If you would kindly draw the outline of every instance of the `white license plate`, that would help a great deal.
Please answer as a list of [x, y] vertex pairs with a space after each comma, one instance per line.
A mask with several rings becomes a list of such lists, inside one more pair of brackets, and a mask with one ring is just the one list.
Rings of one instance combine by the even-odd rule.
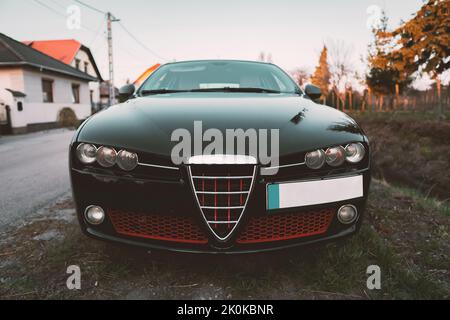
[[269, 210], [307, 206], [337, 202], [352, 199], [363, 197], [363, 175], [359, 175], [349, 177], [308, 181], [285, 183], [276, 183], [268, 184], [266, 188], [267, 208]]

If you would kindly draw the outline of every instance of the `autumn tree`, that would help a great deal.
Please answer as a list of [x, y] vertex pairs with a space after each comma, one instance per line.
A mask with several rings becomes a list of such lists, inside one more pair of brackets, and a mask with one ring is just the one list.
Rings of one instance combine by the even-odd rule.
[[369, 71], [366, 76], [366, 82], [370, 92], [378, 96], [378, 101], [379, 109], [383, 109], [384, 99], [385, 95], [399, 94], [401, 90], [410, 83], [410, 80], [407, 73], [398, 69], [391, 57], [393, 42], [391, 38], [386, 36], [388, 33], [388, 18], [385, 12], [383, 10], [379, 23], [373, 27], [373, 41], [369, 46], [368, 59], [367, 57]]
[[330, 83], [330, 79], [331, 77], [328, 62], [328, 50], [326, 46], [324, 46], [321, 52], [318, 65], [316, 68], [311, 80], [312, 83], [320, 88], [322, 92], [325, 97], [328, 95]]
[[[428, 0], [415, 15], [412, 19], [404, 23], [394, 31], [381, 33], [380, 36], [394, 41], [395, 48], [389, 54], [389, 59], [393, 62], [395, 69], [404, 74], [411, 75], [417, 72], [421, 73], [424, 72], [429, 74], [432, 78], [436, 80], [439, 99], [440, 97], [440, 87], [441, 81], [440, 76], [444, 71], [449, 69], [450, 63], [450, 49], [449, 45], [450, 41], [450, 19], [449, 15], [450, 7], [450, 1], [446, 0]], [[441, 107], [438, 113], [442, 112]]]

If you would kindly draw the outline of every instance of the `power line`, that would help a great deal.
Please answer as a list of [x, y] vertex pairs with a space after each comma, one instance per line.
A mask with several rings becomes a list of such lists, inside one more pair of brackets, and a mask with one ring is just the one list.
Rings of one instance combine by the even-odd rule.
[[54, 13], [64, 17], [66, 18], [66, 16], [60, 12], [51, 7], [44, 3], [38, 0], [32, 0], [35, 2], [46, 8]]
[[[118, 23], [124, 31], [135, 41], [143, 48], [148, 52], [154, 56], [164, 61], [168, 61], [168, 59], [164, 58], [146, 45], [141, 41], [120, 22]], [[107, 12], [92, 6], [82, 1], [78, 0], [73, 0], [73, 1], [90, 9], [100, 14], [107, 15]], [[32, 0], [49, 10], [58, 15], [62, 17], [67, 18], [67, 16], [50, 6], [39, 0]], [[96, 34], [95, 38], [96, 40], [99, 34], [99, 30], [96, 31], [92, 29], [88, 28], [84, 26], [80, 26], [84, 29]], [[101, 28], [103, 27], [103, 23], [100, 27]]]
[[102, 20], [97, 32], [89, 47], [92, 47], [101, 33], [103, 32], [103, 28], [105, 24], [105, 20]]
[[[65, 19], [67, 19], [67, 15], [59, 11], [48, 5], [42, 1], [38, 0], [32, 0], [36, 3], [49, 10]], [[97, 32], [89, 28], [82, 25], [80, 25], [81, 28], [88, 31], [95, 33]]]
[[[109, 87], [110, 95], [109, 93], [110, 105], [111, 105], [115, 95], [113, 82], [114, 82], [113, 64], [112, 41], [112, 35], [111, 22], [118, 22], [122, 29], [135, 41], [142, 47], [151, 54], [159, 59], [166, 61], [167, 60], [148, 47], [142, 42], [119, 21], [121, 20], [118, 19], [109, 12], [104, 11], [88, 4], [83, 1], [77, 0], [72, 0], [76, 3], [81, 5], [106, 17], [107, 23], [108, 35], [109, 75]], [[39, 0], [33, 0], [36, 2], [55, 13], [61, 16], [67, 17], [58, 11]], [[89, 30], [95, 34], [93, 42], [96, 40], [100, 33], [103, 26], [103, 22], [97, 31]]]
[[65, 9], [65, 7], [60, 3], [54, 0], [51, 0], [49, 1], [56, 5], [62, 9]]
[[168, 61], [169, 60], [165, 58], [155, 52], [149, 48], [142, 42], [133, 35], [119, 20], [119, 24], [126, 33], [140, 45], [150, 53], [160, 59], [166, 61]]
[[[119, 21], [119, 24], [124, 31], [135, 41], [142, 47], [149, 52], [149, 53], [158, 58], [165, 61], [169, 61], [168, 60], [149, 48], [142, 42], [131, 32]], [[108, 13], [102, 10], [92, 6], [82, 1], [78, 0], [72, 0], [98, 13], [104, 14], [108, 14]]]
[[83, 2], [78, 0], [74, 0], [75, 2], [80, 4], [92, 10], [102, 14], [107, 14], [107, 12], [103, 11], [92, 6]]

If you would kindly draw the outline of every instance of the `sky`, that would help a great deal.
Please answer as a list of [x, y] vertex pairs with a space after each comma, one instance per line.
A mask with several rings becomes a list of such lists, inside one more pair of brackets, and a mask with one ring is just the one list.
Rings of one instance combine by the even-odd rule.
[[[257, 60], [261, 52], [270, 53], [274, 63], [287, 71], [302, 68], [313, 71], [324, 43], [344, 43], [350, 50], [355, 69], [361, 72], [365, 70], [360, 58], [365, 54], [372, 37], [368, 23], [375, 20], [380, 9], [385, 9], [390, 19], [390, 27], [397, 27], [402, 20], [408, 20], [421, 6], [424, 0], [314, 0], [239, 0], [166, 0], [162, 1], [150, 0], [83, 0], [83, 2], [105, 12], [110, 11], [139, 42], [132, 38], [117, 22], [113, 22], [113, 41], [115, 80], [115, 86], [123, 85], [127, 79], [134, 80], [146, 69], [154, 64], [172, 61], [203, 59], [232, 59]], [[108, 79], [108, 64], [105, 16], [78, 3], [74, 0], [0, 0], [0, 32], [20, 41], [27, 40], [41, 40], [74, 38], [90, 48], [104, 78]], [[81, 28], [73, 28], [73, 18], [79, 7]]]

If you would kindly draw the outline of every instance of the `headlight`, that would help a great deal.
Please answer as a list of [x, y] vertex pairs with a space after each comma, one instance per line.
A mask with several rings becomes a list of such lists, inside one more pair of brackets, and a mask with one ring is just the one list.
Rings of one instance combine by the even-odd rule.
[[305, 157], [305, 162], [308, 167], [312, 169], [319, 169], [324, 165], [325, 161], [325, 154], [323, 150], [319, 149], [319, 150], [308, 152]]
[[353, 143], [346, 146], [345, 150], [346, 156], [346, 160], [351, 163], [357, 163], [361, 161], [364, 158], [365, 154], [365, 150], [364, 146], [360, 143]]
[[83, 143], [79, 145], [78, 146], [76, 150], [77, 157], [82, 163], [86, 164], [90, 164], [96, 161], [96, 152], [97, 150], [95, 146], [90, 144], [85, 144]]
[[129, 152], [125, 150], [121, 150], [118, 154], [117, 161], [118, 166], [122, 169], [128, 171], [130, 171], [134, 169], [138, 164], [138, 157], [136, 153]]
[[105, 147], [101, 146], [97, 151], [96, 155], [96, 159], [99, 164], [104, 167], [113, 167], [116, 162], [117, 156], [117, 152], [112, 148]]
[[343, 164], [345, 160], [345, 151], [343, 147], [339, 146], [336, 147], [328, 148], [325, 153], [325, 159], [328, 165], [332, 166], [333, 167], [337, 167]]

